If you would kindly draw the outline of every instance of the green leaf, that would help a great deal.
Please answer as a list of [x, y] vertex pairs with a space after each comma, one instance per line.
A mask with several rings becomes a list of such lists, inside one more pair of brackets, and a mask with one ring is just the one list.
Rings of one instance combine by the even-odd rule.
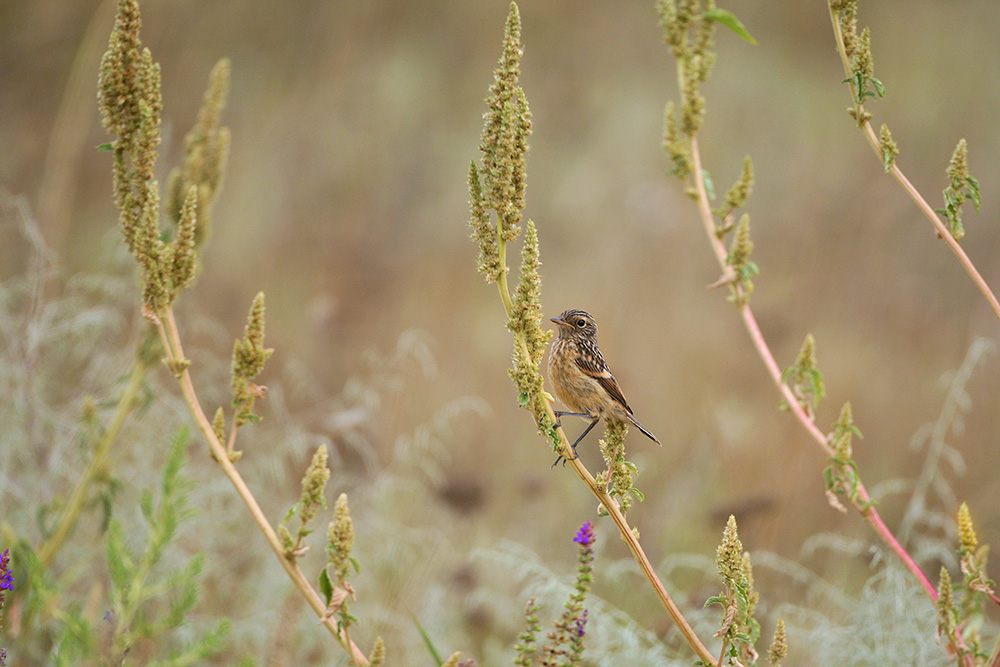
[[714, 200], [715, 196], [714, 183], [709, 173], [706, 169], [702, 169], [702, 176], [704, 185], [706, 190], [706, 194], [709, 200]]
[[969, 190], [967, 196], [973, 203], [976, 211], [979, 211], [981, 203], [981, 199], [978, 180], [974, 177], [968, 176], [966, 180]]
[[351, 563], [354, 570], [356, 574], [360, 574], [360, 566], [359, 562], [356, 557], [352, 556], [347, 557]]
[[874, 77], [870, 77], [870, 81], [872, 85], [879, 97], [885, 97], [885, 88], [883, 83], [878, 79]]
[[518, 402], [519, 406], [523, 408], [527, 406], [529, 402], [529, 395], [526, 393], [520, 393], [518, 396]]
[[113, 143], [105, 143], [98, 145], [97, 150], [103, 152], [111, 152], [114, 148]]
[[638, 488], [632, 487], [630, 491], [640, 502], [644, 501], [644, 495]]
[[743, 39], [753, 45], [757, 45], [757, 41], [752, 37], [746, 28], [731, 11], [716, 8], [705, 12], [703, 16], [711, 21], [718, 23], [729, 29]]
[[445, 661], [437, 650], [432, 641], [416, 617], [412, 612], [408, 612], [418, 631], [434, 662], [434, 667], [440, 667]]
[[332, 598], [333, 585], [329, 575], [328, 569], [324, 567], [321, 571], [319, 581], [320, 589], [325, 599], [326, 604], [329, 605]]
[[294, 515], [298, 513], [300, 506], [298, 502], [292, 505], [284, 517], [281, 523], [287, 523]]
[[864, 99], [863, 90], [864, 92], [864, 78], [861, 72], [858, 71], [853, 73], [853, 83], [856, 95], [856, 102], [859, 104], [863, 103]]

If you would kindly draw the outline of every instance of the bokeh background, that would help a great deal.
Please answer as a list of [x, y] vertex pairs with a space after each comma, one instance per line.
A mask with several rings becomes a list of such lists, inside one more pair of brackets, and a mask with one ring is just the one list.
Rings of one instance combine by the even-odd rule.
[[[499, 52], [508, 2], [285, 2], [151, 0], [143, 3], [143, 39], [162, 68], [165, 134], [159, 174], [175, 165], [215, 61], [232, 59], [231, 93], [222, 121], [233, 130], [231, 156], [200, 278], [181, 298], [177, 318], [196, 353], [195, 379], [206, 396], [225, 402], [225, 364], [255, 292], [267, 293], [267, 344], [277, 349], [262, 379], [278, 391], [259, 408], [266, 422], [242, 435], [248, 479], [275, 521], [298, 496], [298, 479], [317, 443], [328, 442], [338, 464], [329, 493], [349, 492], [359, 533], [357, 556], [382, 565], [365, 570], [355, 586], [383, 591], [376, 604], [361, 597], [358, 614], [382, 614], [358, 635], [368, 646], [379, 627], [397, 647], [420, 643], [413, 626], [392, 620], [411, 609], [443, 647], [486, 657], [511, 645], [524, 582], [494, 550], [515, 548], [561, 576], [573, 571], [572, 533], [594, 513], [594, 501], [568, 470], [549, 468], [553, 455], [515, 399], [506, 371], [511, 347], [496, 290], [475, 272], [475, 246], [468, 240], [466, 174], [477, 149], [486, 93]], [[797, 561], [824, 579], [855, 592], [870, 575], [872, 533], [858, 516], [834, 512], [823, 495], [824, 455], [777, 405], [777, 395], [724, 293], [704, 290], [719, 274], [692, 204], [672, 177], [659, 144], [663, 105], [676, 96], [673, 62], [661, 40], [652, 2], [523, 1], [523, 83], [533, 115], [526, 213], [539, 227], [546, 317], [576, 306], [596, 315], [604, 352], [640, 420], [664, 441], [662, 450], [634, 433], [629, 442], [646, 500], [630, 512], [655, 563], [676, 554], [712, 555], [727, 515], [736, 514], [745, 548]], [[926, 458], [920, 436], [942, 411], [953, 374], [978, 338], [996, 339], [1000, 325], [944, 244], [880, 165], [845, 111], [849, 99], [825, 4], [733, 0], [727, 4], [760, 42], [753, 47], [721, 29], [702, 139], [705, 162], [720, 193], [737, 177], [743, 155], [753, 157], [757, 183], [748, 207], [760, 274], [751, 303], [780, 364], [790, 364], [806, 333], [814, 334], [829, 396], [817, 410], [824, 429], [849, 399], [864, 435], [855, 456], [889, 526], [898, 527]], [[121, 325], [92, 345], [128, 347], [141, 327], [130, 264], [120, 256], [108, 156], [94, 149], [107, 139], [96, 110], [96, 72], [113, 21], [113, 2], [0, 2], [0, 188], [26, 199], [58, 269], [44, 291], [55, 299], [83, 276], [117, 276]], [[999, 17], [987, 0], [863, 3], [859, 23], [872, 26], [875, 72], [889, 92], [871, 108], [900, 144], [898, 164], [933, 205], [940, 206], [945, 166], [959, 137], [968, 139], [971, 171], [981, 182], [983, 210], [966, 214], [965, 249], [994, 290], [1000, 287], [997, 160], [1000, 144]], [[955, 496], [930, 494], [928, 512], [954, 514], [957, 499], [968, 501], [984, 542], [1000, 543], [998, 355], [984, 355], [967, 384], [960, 426], [946, 440], [961, 456], [940, 465], [936, 474]], [[251, 597], [235, 610], [214, 585], [204, 591], [215, 612], [263, 623], [263, 642], [288, 621], [276, 613], [288, 587], [230, 499], [232, 541], [218, 544], [243, 582], [273, 579], [267, 600]], [[630, 574], [602, 575], [601, 557], [627, 571], [625, 546], [601, 523], [596, 593], [661, 635], [668, 627], [651, 594]], [[761, 567], [757, 578], [766, 610], [804, 599], [785, 573]], [[716, 584], [700, 576], [677, 576], [674, 583], [682, 605], [697, 609]], [[25, 241], [7, 224], [0, 276], [9, 279], [24, 268]], [[102, 385], [69, 369], [61, 399], [69, 406]], [[193, 446], [191, 466], [226, 499], [202, 447]], [[809, 545], [825, 533], [861, 547], [854, 555]], [[30, 496], [11, 492], [12, 515], [27, 515]], [[599, 466], [595, 437], [580, 447], [588, 466]], [[76, 452], [63, 463], [58, 485], [71, 485]], [[920, 528], [915, 532], [941, 539], [945, 530]], [[33, 440], [28, 449], [61, 446]], [[397, 470], [403, 449], [413, 460]]]

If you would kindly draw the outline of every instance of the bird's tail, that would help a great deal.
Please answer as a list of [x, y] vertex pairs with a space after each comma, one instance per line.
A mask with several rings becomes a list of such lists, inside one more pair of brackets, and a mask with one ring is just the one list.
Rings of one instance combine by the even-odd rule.
[[631, 415], [627, 415], [628, 420], [644, 434], [652, 440], [658, 445], [662, 446], [662, 444], [655, 435], [654, 435], [640, 423]]

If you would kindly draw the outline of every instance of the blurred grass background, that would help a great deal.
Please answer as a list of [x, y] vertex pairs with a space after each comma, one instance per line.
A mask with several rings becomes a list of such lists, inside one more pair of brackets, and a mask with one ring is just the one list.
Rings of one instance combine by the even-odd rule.
[[[403, 336], [425, 361], [369, 418], [370, 459], [389, 466], [400, 433], [410, 432], [459, 396], [481, 396], [489, 411], [464, 414], [445, 438], [440, 473], [428, 476], [428, 505], [405, 508], [416, 529], [436, 525], [443, 511], [462, 532], [450, 537], [448, 568], [383, 573], [404, 585], [394, 603], [421, 607], [428, 580], [437, 576], [477, 628], [476, 586], [491, 573], [467, 562], [472, 551], [508, 538], [569, 569], [568, 539], [595, 507], [570, 473], [548, 468], [553, 456], [516, 402], [506, 372], [510, 344], [496, 292], [475, 272], [475, 246], [468, 240], [466, 170], [477, 149], [486, 92], [499, 51], [508, 2], [216, 2], [144, 1], [142, 38], [162, 67], [165, 135], [159, 178], [176, 163], [216, 59], [232, 58], [232, 85], [223, 123], [233, 130], [231, 157], [200, 279], [178, 302], [182, 331], [205, 358], [226, 361], [256, 291], [267, 293], [267, 344], [277, 350], [261, 380], [285, 386], [281, 413], [265, 402], [260, 409], [271, 430], [240, 435], [248, 458], [275, 457], [288, 462], [289, 475], [262, 473], [249, 481], [276, 520], [293, 500], [312, 450], [281, 436], [282, 418], [298, 419], [340, 451], [349, 493], [372, 483], [371, 470], [316, 407], [372, 373], [371, 351], [390, 356]], [[664, 443], [662, 451], [634, 434], [630, 441], [646, 500], [630, 512], [654, 561], [677, 552], [713, 553], [728, 513], [736, 513], [745, 547], [796, 559], [808, 537], [827, 531], [871, 543], [875, 537], [857, 516], [833, 512], [823, 496], [823, 455], [776, 405], [777, 399], [731, 305], [704, 287], [719, 276], [691, 203], [670, 176], [659, 144], [663, 104], [674, 95], [674, 69], [649, 2], [586, 3], [522, 0], [524, 85], [533, 115], [526, 213], [539, 226], [546, 317], [575, 306], [592, 312], [601, 326], [600, 344], [638, 416]], [[855, 456], [868, 486], [918, 475], [924, 455], [909, 448], [914, 433], [938, 416], [949, 378], [977, 337], [995, 338], [1000, 325], [944, 245], [879, 164], [844, 110], [849, 101], [824, 2], [786, 3], [737, 0], [727, 3], [761, 44], [754, 47], [721, 30], [702, 140], [705, 160], [720, 193], [737, 177], [744, 153], [753, 156], [757, 184], [749, 206], [760, 274], [751, 303], [780, 363], [790, 364], [806, 333], [814, 333], [829, 395], [817, 412], [824, 429], [849, 399], [864, 437]], [[57, 294], [70, 277], [104, 270], [118, 241], [108, 158], [94, 149], [106, 139], [95, 104], [96, 73], [112, 24], [114, 2], [0, 2], [0, 146], [0, 186], [28, 198], [46, 241], [60, 259], [61, 278], [46, 287]], [[1000, 52], [992, 47], [1000, 18], [987, 0], [862, 3], [859, 25], [871, 25], [876, 72], [889, 94], [872, 106], [875, 125], [887, 121], [901, 149], [898, 164], [935, 207], [941, 202], [945, 165], [962, 136], [984, 196], [980, 214], [967, 213], [964, 247], [994, 290], [1000, 288], [997, 155], [1000, 150]], [[939, 471], [970, 506], [983, 542], [1000, 543], [998, 356], [992, 353], [967, 386], [972, 408], [952, 439], [968, 469]], [[803, 560], [830, 581], [862, 581], [867, 575], [867, 555], [847, 563], [822, 551]], [[775, 606], [798, 594], [767, 570], [757, 573], [762, 596]], [[0, 244], [0, 278], [15, 274], [24, 256], [16, 241]], [[599, 585], [594, 592], [626, 607], [655, 610], [653, 602]], [[879, 505], [890, 527], [896, 526], [908, 495], [905, 489]], [[365, 509], [357, 508], [360, 556], [381, 546], [364, 542]], [[595, 438], [580, 447], [589, 466], [599, 465]], [[624, 547], [609, 539], [608, 556], [625, 557]], [[700, 606], [705, 590], [697, 589], [682, 603]], [[199, 450], [191, 466], [210, 465]], [[303, 367], [315, 381], [295, 381]]]

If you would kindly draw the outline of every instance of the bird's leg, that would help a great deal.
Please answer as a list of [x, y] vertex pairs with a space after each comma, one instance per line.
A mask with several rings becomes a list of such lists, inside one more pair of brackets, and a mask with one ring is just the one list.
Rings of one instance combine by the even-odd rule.
[[593, 419], [593, 415], [586, 413], [582, 413], [563, 411], [553, 411], [556, 418], [556, 422], [555, 427], [561, 427], [561, 416], [572, 416]]
[[[601, 419], [588, 414], [570, 413], [561, 413], [561, 415], [569, 415], [590, 417], [592, 421], [580, 436], [572, 443], [571, 448], [574, 455], [572, 460], [578, 459], [578, 454], [576, 449], [578, 445], [582, 440], [594, 427]], [[553, 469], [562, 459], [564, 467], [565, 466], [567, 459], [560, 454], [552, 465]]]

